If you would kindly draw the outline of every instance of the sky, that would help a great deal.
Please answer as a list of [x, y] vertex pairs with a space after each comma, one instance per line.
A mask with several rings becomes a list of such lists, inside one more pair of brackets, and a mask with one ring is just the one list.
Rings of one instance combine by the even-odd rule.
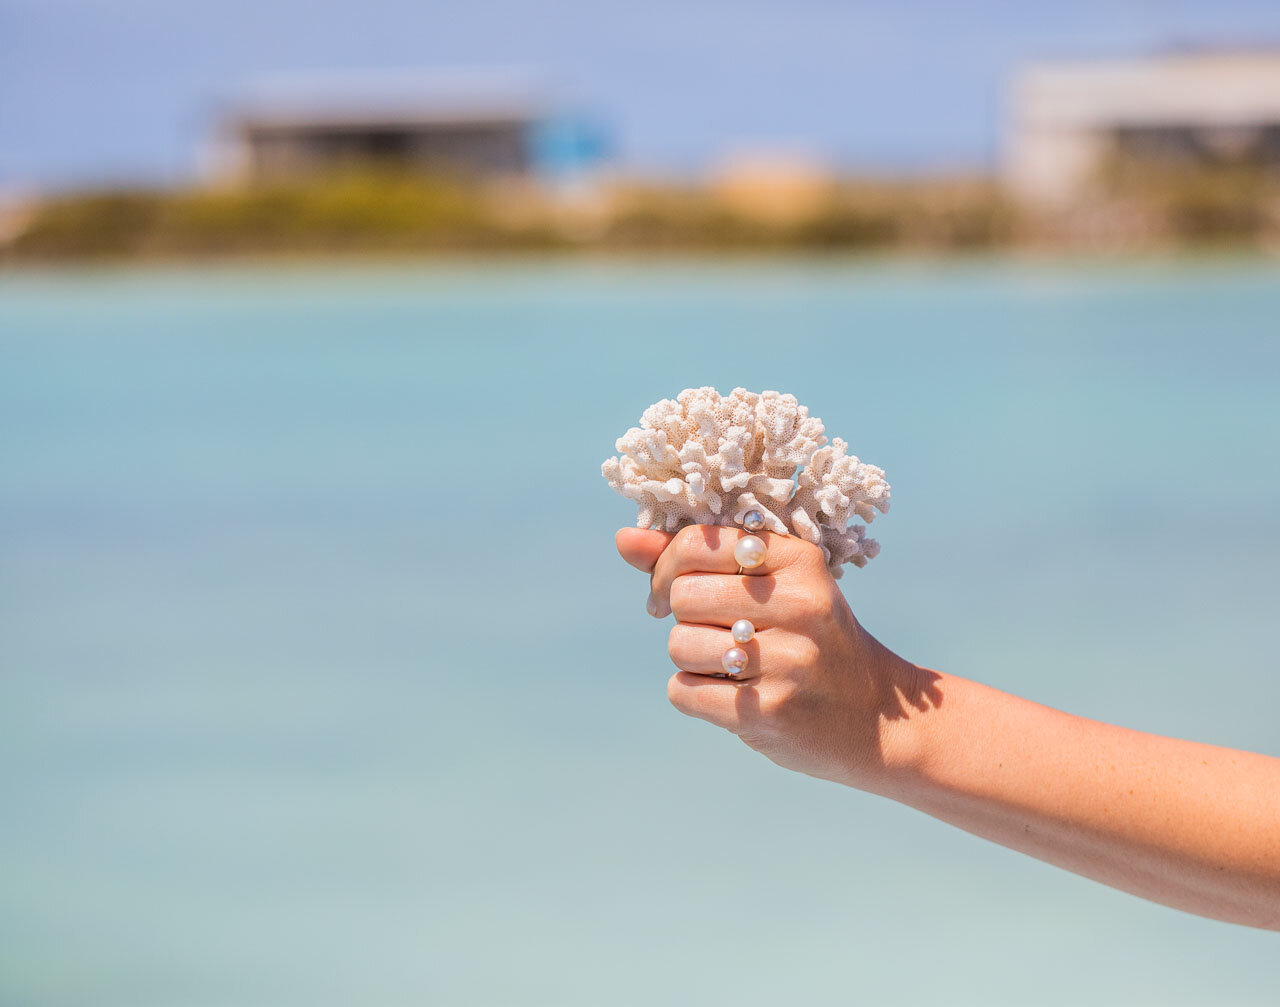
[[565, 105], [588, 112], [608, 126], [618, 162], [636, 170], [689, 174], [735, 152], [770, 150], [813, 155], [852, 169], [919, 171], [987, 166], [997, 159], [1003, 86], [1016, 66], [1035, 59], [1140, 54], [1186, 44], [1280, 45], [1279, 0], [1051, 0], [918, 0], [630, 0], [454, 0], [217, 0], [0, 0], [0, 186], [58, 187], [115, 182], [179, 182], [192, 177], [219, 106], [258, 77], [285, 72], [516, 67], [538, 74]]

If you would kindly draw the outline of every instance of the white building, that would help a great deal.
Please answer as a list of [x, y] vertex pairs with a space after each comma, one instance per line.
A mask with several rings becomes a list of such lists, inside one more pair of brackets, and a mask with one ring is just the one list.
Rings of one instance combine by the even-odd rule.
[[1148, 59], [1045, 63], [1029, 66], [1015, 77], [1010, 94], [1003, 173], [1006, 185], [1017, 196], [1032, 203], [1067, 205], [1086, 193], [1095, 174], [1109, 156], [1117, 153], [1162, 163], [1202, 163], [1245, 158], [1280, 166], [1280, 50], [1268, 52], [1198, 52], [1176, 53]]

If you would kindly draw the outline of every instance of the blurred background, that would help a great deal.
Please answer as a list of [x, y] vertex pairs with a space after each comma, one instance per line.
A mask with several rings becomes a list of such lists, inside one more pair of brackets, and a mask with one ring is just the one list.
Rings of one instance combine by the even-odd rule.
[[7, 1005], [650, 1003], [1271, 1004], [1279, 977], [1274, 937], [1153, 906], [985, 843], [891, 803], [786, 772], [666, 703], [666, 624], [646, 616], [647, 581], [616, 558], [611, 535], [635, 513], [604, 484], [598, 466], [648, 403], [697, 385], [791, 391], [894, 484], [894, 509], [873, 527], [883, 554], [840, 582], [863, 623], [902, 655], [1068, 710], [1137, 728], [1278, 755], [1274, 572], [1280, 557], [1280, 12], [1273, 3], [1123, 2], [1040, 5], [670, 3], [221, 3], [215, 10], [143, 0], [0, 0], [0, 1003]]

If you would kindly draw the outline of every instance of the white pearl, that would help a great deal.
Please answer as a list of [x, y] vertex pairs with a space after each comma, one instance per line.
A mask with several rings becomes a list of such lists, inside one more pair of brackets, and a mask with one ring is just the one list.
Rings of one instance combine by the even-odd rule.
[[765, 561], [767, 550], [763, 540], [753, 535], [749, 535], [740, 539], [735, 543], [734, 550], [735, 561], [744, 569], [757, 567]]
[[750, 532], [758, 532], [764, 529], [766, 521], [764, 515], [758, 510], [753, 509], [746, 512], [743, 519], [743, 527]]
[[754, 635], [755, 629], [753, 624], [749, 620], [741, 619], [735, 622], [731, 629], [731, 634], [735, 642], [742, 644], [750, 642]]
[[739, 674], [745, 670], [748, 662], [748, 657], [744, 650], [734, 647], [727, 650], [722, 657], [722, 666], [726, 674]]

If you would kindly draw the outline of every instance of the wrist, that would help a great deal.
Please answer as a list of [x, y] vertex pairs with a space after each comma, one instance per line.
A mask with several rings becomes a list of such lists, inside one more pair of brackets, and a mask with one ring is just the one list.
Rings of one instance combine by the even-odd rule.
[[918, 786], [925, 778], [939, 711], [943, 701], [943, 674], [906, 661], [873, 639], [874, 654], [871, 660], [872, 673], [876, 686], [875, 749], [871, 785], [863, 788], [891, 797], [900, 798], [909, 790]]

